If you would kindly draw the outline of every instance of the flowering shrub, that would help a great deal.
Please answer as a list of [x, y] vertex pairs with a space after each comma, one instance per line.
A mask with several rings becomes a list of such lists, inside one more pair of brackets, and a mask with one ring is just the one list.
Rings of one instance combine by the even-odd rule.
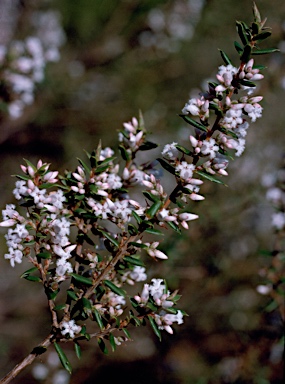
[[60, 26], [59, 19], [59, 15], [54, 11], [44, 12], [38, 11], [31, 14], [31, 24], [34, 30], [34, 34], [29, 36], [24, 40], [13, 40], [8, 46], [0, 44], [0, 69], [2, 74], [1, 79], [1, 92], [0, 107], [13, 119], [17, 119], [22, 115], [24, 108], [34, 102], [34, 96], [37, 87], [44, 79], [46, 63], [59, 61], [60, 56], [59, 49], [65, 40], [65, 36]]
[[[62, 343], [69, 342], [74, 344], [76, 354], [80, 359], [82, 342], [95, 338], [103, 352], [107, 351], [107, 341], [112, 350], [130, 338], [129, 328], [131, 324], [139, 326], [148, 322], [160, 340], [162, 331], [173, 334], [173, 323], [182, 324], [186, 312], [176, 307], [180, 297], [177, 291], [171, 292], [165, 279], [157, 277], [148, 278], [146, 256], [160, 263], [169, 257], [159, 247], [165, 231], [171, 229], [178, 233], [189, 227], [189, 223], [199, 217], [188, 210], [189, 203], [205, 199], [200, 190], [205, 180], [222, 184], [221, 176], [226, 176], [229, 159], [241, 155], [245, 147], [245, 137], [250, 123], [262, 116], [261, 96], [255, 96], [256, 82], [263, 78], [261, 65], [255, 65], [252, 56], [274, 52], [274, 49], [261, 50], [258, 44], [271, 35], [254, 4], [254, 21], [250, 27], [243, 22], [237, 22], [237, 28], [241, 43], [234, 42], [240, 61], [236, 67], [224, 51], [220, 51], [224, 64], [218, 68], [217, 82], [210, 82], [208, 90], [196, 99], [192, 98], [185, 104], [180, 117], [194, 129], [190, 136], [189, 148], [174, 142], [164, 146], [161, 158], [141, 164], [138, 159], [139, 152], [153, 150], [157, 145], [148, 140], [142, 115], [124, 124], [119, 133], [119, 145], [120, 161], [111, 148], [102, 148], [100, 143], [95, 151], [88, 153], [85, 161], [78, 159], [80, 165], [73, 171], [66, 170], [62, 175], [57, 171], [50, 170], [50, 165], [39, 160], [36, 166], [27, 160], [21, 167], [24, 174], [18, 175], [13, 194], [20, 208], [13, 204], [7, 205], [3, 213], [2, 227], [9, 227], [6, 237], [8, 251], [4, 256], [13, 267], [26, 259], [33, 265], [21, 277], [42, 286], [46, 295], [52, 321], [50, 334], [32, 352], [0, 382], [8, 383], [40, 354], [53, 344], [66, 371], [71, 372], [71, 366], [62, 348]], [[166, 192], [159, 177], [158, 164], [173, 177], [174, 188], [170, 193]]]

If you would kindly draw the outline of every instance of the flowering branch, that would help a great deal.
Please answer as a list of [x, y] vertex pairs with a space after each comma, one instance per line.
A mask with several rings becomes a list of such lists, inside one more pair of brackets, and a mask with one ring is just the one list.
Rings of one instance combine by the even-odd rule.
[[[105, 341], [109, 342], [112, 350], [131, 337], [127, 328], [131, 324], [138, 326], [149, 322], [155, 334], [161, 339], [161, 330], [173, 334], [173, 323], [181, 324], [186, 313], [175, 307], [180, 297], [177, 291], [170, 292], [165, 279], [153, 278], [133, 296], [127, 295], [127, 287], [148, 280], [144, 255], [160, 262], [169, 257], [159, 249], [160, 241], [152, 241], [153, 236], [163, 236], [165, 230], [172, 229], [178, 233], [189, 227], [189, 222], [198, 218], [196, 214], [186, 210], [187, 201], [201, 201], [205, 198], [199, 191], [205, 180], [225, 184], [218, 176], [227, 176], [226, 168], [233, 152], [239, 157], [245, 148], [245, 137], [249, 125], [248, 120], [253, 122], [262, 115], [261, 96], [252, 96], [256, 86], [254, 82], [263, 78], [259, 71], [264, 67], [255, 65], [251, 55], [274, 52], [274, 49], [260, 50], [258, 44], [270, 35], [254, 5], [254, 21], [250, 28], [244, 22], [237, 22], [237, 28], [242, 44], [234, 43], [240, 59], [239, 67], [235, 67], [227, 55], [221, 51], [225, 65], [220, 66], [217, 75], [217, 82], [209, 82], [209, 89], [198, 98], [188, 100], [180, 115], [184, 121], [194, 127], [194, 133], [190, 135], [190, 149], [176, 143], [165, 145], [159, 163], [175, 180], [172, 192], [168, 194], [164, 189], [154, 162], [140, 164], [136, 157], [139, 152], [150, 150], [158, 146], [147, 140], [147, 132], [141, 115], [124, 124], [119, 133], [119, 149], [122, 160], [118, 161], [111, 148], [102, 148], [100, 144], [97, 149], [87, 154], [87, 162], [78, 159], [79, 165], [74, 172], [66, 170], [63, 175], [49, 169], [50, 165], [40, 160], [36, 166], [26, 160], [26, 164], [21, 166], [23, 174], [17, 176], [16, 186], [13, 193], [25, 213], [20, 213], [14, 204], [7, 205], [3, 213], [2, 227], [10, 227], [6, 236], [8, 251], [4, 256], [13, 267], [25, 258], [34, 266], [22, 274], [22, 278], [40, 284], [46, 295], [52, 319], [51, 334], [22, 363], [3, 379], [0, 383], [8, 383], [41, 352], [52, 344], [58, 354], [63, 366], [71, 373], [71, 366], [60, 344], [64, 342], [73, 342], [77, 357], [81, 355], [80, 343], [95, 337], [103, 353], [107, 351]], [[138, 202], [132, 198], [131, 193], [136, 188], [142, 193]], [[97, 331], [88, 334], [89, 322], [95, 323]], [[65, 292], [59, 296], [60, 289]]]

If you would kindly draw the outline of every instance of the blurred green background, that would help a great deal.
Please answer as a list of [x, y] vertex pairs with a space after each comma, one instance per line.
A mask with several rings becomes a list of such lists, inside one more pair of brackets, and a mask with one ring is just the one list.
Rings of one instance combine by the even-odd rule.
[[[202, 190], [207, 200], [193, 204], [192, 211], [200, 215], [200, 219], [191, 225], [191, 229], [180, 237], [170, 236], [164, 244], [171, 258], [154, 272], [168, 278], [171, 290], [179, 288], [182, 295], [181, 306], [189, 315], [173, 336], [165, 334], [160, 344], [149, 328], [131, 331], [134, 340], [118, 348], [116, 353], [103, 356], [94, 341], [84, 347], [83, 360], [78, 362], [71, 351], [66, 350], [75, 369], [70, 384], [89, 384], [94, 382], [194, 384], [238, 383], [277, 384], [283, 382], [282, 351], [278, 343], [282, 333], [282, 322], [277, 311], [265, 312], [269, 298], [259, 295], [254, 288], [263, 281], [258, 272], [269, 262], [259, 251], [272, 248], [273, 242], [270, 224], [271, 207], [265, 199], [265, 190], [262, 184], [263, 176], [276, 171], [284, 154], [285, 94], [285, 0], [258, 0], [257, 4], [263, 17], [267, 17], [273, 32], [270, 45], [281, 49], [280, 53], [258, 58], [257, 62], [267, 66], [258, 93], [264, 95], [264, 116], [250, 127], [245, 154], [229, 166], [228, 187], [206, 184]], [[15, 180], [9, 175], [18, 173], [23, 157], [35, 162], [39, 159], [52, 163], [52, 169], [74, 168], [77, 164], [76, 158], [95, 148], [101, 138], [103, 146], [117, 147], [117, 130], [141, 109], [152, 140], [161, 145], [174, 141], [187, 145], [191, 129], [177, 117], [191, 93], [204, 87], [206, 80], [214, 79], [218, 66], [223, 64], [218, 49], [223, 49], [239, 65], [233, 42], [236, 38], [235, 20], [252, 21], [252, 0], [144, 0], [78, 0], [34, 1], [21, 1], [13, 10], [17, 22], [11, 27], [11, 37], [24, 38], [29, 32], [29, 17], [34, 11], [59, 11], [66, 38], [59, 61], [48, 65], [44, 82], [39, 86], [35, 103], [17, 120], [2, 119], [0, 137], [1, 208], [13, 202], [12, 191]], [[28, 265], [21, 264], [13, 268], [1, 257], [0, 300], [0, 371], [3, 376], [49, 333], [49, 316], [42, 293], [32, 284], [18, 278]], [[54, 381], [53, 374], [57, 369], [50, 364], [50, 373], [47, 379], [40, 381], [35, 379], [30, 368], [21, 374], [13, 383], [61, 383]], [[1, 230], [0, 253], [5, 254], [4, 230]], [[47, 360], [48, 354], [38, 359], [38, 364]]]

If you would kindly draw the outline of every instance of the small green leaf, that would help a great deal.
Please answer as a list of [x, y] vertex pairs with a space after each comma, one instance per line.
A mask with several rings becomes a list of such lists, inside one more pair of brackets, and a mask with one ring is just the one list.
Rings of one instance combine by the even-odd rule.
[[254, 36], [253, 35], [253, 40], [255, 41], [259, 40], [258, 41], [264, 40], [269, 37], [270, 37], [272, 33], [269, 31], [265, 31], [263, 32], [262, 32]]
[[198, 129], [202, 130], [203, 131], [207, 132], [207, 128], [202, 124], [191, 118], [187, 115], [180, 114], [179, 116], [183, 118], [184, 121]]
[[126, 328], [123, 328], [122, 330], [128, 339], [132, 339], [131, 338], [130, 334]]
[[225, 183], [219, 179], [216, 178], [210, 174], [204, 171], [196, 171], [197, 175], [198, 174], [204, 178], [211, 181], [216, 183], [225, 185]]
[[144, 142], [139, 148], [139, 150], [144, 151], [150, 150], [158, 147], [159, 146], [155, 143], [148, 141]]
[[118, 287], [112, 282], [109, 280], [104, 280], [104, 284], [115, 293], [118, 295], [125, 297], [126, 296], [126, 292], [122, 289]]
[[40, 185], [39, 188], [40, 190], [44, 189], [48, 189], [55, 186], [54, 183], [44, 183]]
[[156, 201], [156, 203], [155, 201], [151, 207], [146, 210], [146, 213], [147, 217], [151, 218], [155, 216], [156, 214], [160, 209], [162, 205], [162, 202], [160, 201]]
[[72, 300], [77, 301], [78, 299], [78, 297], [73, 290], [67, 290], [67, 294]]
[[21, 278], [25, 278], [31, 274], [29, 273], [32, 273], [38, 270], [38, 269], [37, 267], [33, 267], [29, 269], [24, 272], [20, 277]]
[[152, 316], [148, 315], [148, 318], [154, 332], [161, 342], [161, 333], [159, 329], [158, 328], [157, 324], [155, 322], [154, 318]]
[[78, 282], [83, 284], [86, 285], [92, 286], [93, 284], [92, 280], [88, 278], [82, 276], [74, 273], [69, 274]]
[[246, 45], [249, 43], [248, 34], [248, 28], [244, 22], [236, 21], [236, 25], [239, 36], [243, 44]]
[[234, 132], [223, 127], [219, 127], [218, 130], [225, 134], [230, 136], [236, 139], [239, 137], [234, 133]]
[[123, 145], [119, 145], [120, 155], [121, 153], [122, 158], [126, 161], [130, 160], [130, 155], [126, 149]]
[[81, 349], [81, 348], [78, 342], [74, 342], [74, 346], [76, 355], [78, 359], [81, 359], [82, 354]]
[[109, 233], [102, 230], [99, 231], [103, 234], [103, 236], [106, 238], [114, 245], [117, 247], [119, 247], [119, 242], [110, 234]]
[[71, 374], [72, 372], [72, 368], [70, 363], [61, 347], [55, 342], [54, 341], [54, 346], [57, 353], [61, 362], [62, 366]]
[[82, 300], [82, 304], [84, 308], [89, 309], [91, 310], [92, 308], [90, 301], [91, 300], [86, 299], [88, 298], [83, 297]]
[[87, 175], [89, 175], [91, 171], [91, 170], [87, 164], [83, 162], [80, 158], [77, 158], [78, 161], [82, 167], [85, 171]]
[[235, 48], [240, 55], [243, 51], [243, 48], [236, 40], [234, 43]]
[[26, 280], [34, 282], [42, 282], [42, 279], [36, 276], [31, 276], [29, 275], [23, 278], [27, 279]]
[[45, 289], [45, 293], [49, 301], [50, 300], [55, 300], [55, 299], [57, 296], [59, 292], [59, 289], [53, 290], [49, 287], [46, 287]]
[[137, 234], [138, 232], [138, 230], [133, 224], [129, 223], [128, 226], [128, 231], [131, 236], [133, 236]]
[[254, 19], [256, 23], [261, 23], [261, 16], [259, 11], [254, 1], [253, 4], [253, 9]]
[[152, 303], [149, 301], [146, 306], [148, 308], [153, 312], [156, 312], [158, 310], [157, 306], [156, 306]]
[[29, 160], [28, 160], [24, 158], [24, 160], [28, 166], [32, 167], [32, 168], [36, 173], [37, 169]]
[[156, 160], [160, 163], [162, 167], [170, 173], [174, 175], [175, 175], [175, 167], [174, 167], [167, 162], [163, 159], [157, 158]]
[[148, 247], [144, 244], [142, 243], [133, 242], [130, 242], [129, 244], [137, 248], [141, 248], [144, 249]]
[[256, 87], [256, 84], [255, 83], [244, 79], [240, 79], [239, 81], [241, 85], [249, 87], [254, 87], [252, 88]]
[[143, 191], [143, 195], [148, 199], [153, 202], [157, 202], [158, 201], [158, 197], [155, 195], [154, 195], [148, 191]]
[[21, 180], [27, 181], [31, 179], [31, 177], [30, 176], [18, 175], [14, 175], [12, 176], [16, 177]]
[[66, 304], [60, 304], [56, 306], [52, 309], [55, 311], [63, 310], [66, 306]]
[[249, 44], [245, 45], [245, 46], [243, 50], [243, 54], [242, 52], [240, 59], [243, 63], [247, 63], [249, 61], [252, 50], [252, 48], [250, 44]]
[[98, 324], [100, 328], [100, 330], [103, 330], [104, 328], [104, 326], [101, 315], [96, 308], [93, 308], [92, 310], [95, 316], [96, 321]]
[[143, 261], [139, 259], [134, 257], [135, 256], [125, 256], [124, 258], [124, 262], [125, 261], [133, 265], [140, 266], [145, 266], [144, 262]]
[[117, 157], [116, 156], [113, 156], [109, 157], [103, 160], [98, 162], [98, 167], [100, 167], [104, 166], [109, 165], [109, 163], [113, 162]]
[[26, 246], [31, 246], [35, 244], [36, 243], [35, 240], [30, 240], [32, 241], [24, 242], [23, 241], [23, 245]]
[[173, 229], [175, 231], [180, 234], [181, 234], [181, 230], [180, 229], [177, 225], [172, 222], [167, 222], [167, 225]]
[[222, 117], [223, 117], [224, 113], [222, 109], [215, 103], [209, 103], [209, 109], [214, 110], [216, 115]]
[[271, 49], [257, 50], [253, 51], [252, 54], [252, 55], [256, 55], [269, 54], [276, 52], [278, 52], [281, 50], [274, 48], [269, 48]]
[[51, 253], [47, 252], [41, 252], [36, 255], [38, 257], [36, 258], [43, 259], [51, 259]]
[[160, 236], [164, 236], [164, 233], [161, 231], [157, 229], [152, 228], [148, 228], [144, 231], [147, 233], [154, 235]]
[[219, 50], [222, 58], [226, 65], [232, 65], [232, 62], [231, 61], [225, 52], [221, 50]]
[[116, 349], [116, 346], [115, 339], [112, 333], [110, 333], [109, 336], [109, 340], [113, 353]]
[[132, 211], [132, 216], [134, 217], [138, 224], [140, 224], [142, 222], [142, 218], [133, 210]]
[[259, 33], [260, 28], [259, 23], [255, 22], [253, 22], [251, 26], [252, 33], [253, 37]]
[[186, 148], [180, 145], [175, 145], [176, 148], [181, 152], [189, 156], [192, 156], [193, 154], [193, 152]]
[[105, 343], [102, 338], [98, 338], [98, 343], [99, 347], [104, 354], [108, 354], [108, 349], [106, 347]]

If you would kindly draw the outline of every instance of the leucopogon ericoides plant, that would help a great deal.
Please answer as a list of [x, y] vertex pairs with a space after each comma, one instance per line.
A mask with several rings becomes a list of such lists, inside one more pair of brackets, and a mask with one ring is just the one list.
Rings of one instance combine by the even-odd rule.
[[[33, 265], [20, 276], [44, 289], [51, 317], [51, 329], [49, 334], [27, 357], [2, 379], [0, 383], [8, 383], [38, 355], [44, 353], [50, 346], [54, 347], [64, 367], [71, 373], [71, 365], [62, 347], [65, 342], [73, 343], [77, 357], [81, 356], [81, 343], [96, 338], [103, 353], [109, 344], [112, 350], [130, 338], [129, 325], [139, 326], [149, 322], [155, 334], [160, 338], [163, 331], [173, 334], [173, 324], [182, 324], [186, 312], [176, 306], [180, 297], [177, 291], [170, 291], [165, 279], [154, 277], [149, 280], [145, 256], [161, 262], [168, 258], [160, 246], [165, 230], [172, 229], [178, 234], [189, 227], [189, 223], [198, 218], [197, 214], [188, 211], [189, 203], [205, 199], [200, 189], [205, 181], [224, 184], [221, 177], [226, 176], [229, 159], [241, 155], [245, 146], [245, 138], [250, 122], [254, 122], [262, 116], [261, 96], [255, 94], [256, 82], [264, 78], [260, 71], [265, 67], [255, 64], [253, 57], [277, 51], [273, 49], [260, 49], [260, 43], [271, 35], [254, 3], [254, 20], [250, 27], [243, 22], [236, 22], [240, 42], [234, 42], [240, 61], [236, 67], [224, 51], [220, 51], [224, 64], [218, 67], [217, 80], [209, 83], [208, 90], [199, 97], [190, 99], [185, 105], [180, 116], [193, 128], [189, 132], [189, 148], [174, 142], [164, 146], [161, 158], [141, 164], [136, 155], [141, 151], [148, 151], [158, 146], [147, 139], [147, 134], [142, 115], [124, 124], [119, 133], [119, 156], [110, 148], [99, 147], [87, 155], [87, 161], [78, 160], [80, 165], [73, 171], [66, 170], [62, 175], [57, 171], [50, 170], [50, 165], [40, 160], [36, 165], [27, 160], [21, 167], [24, 174], [18, 175], [13, 195], [19, 204], [9, 204], [3, 211], [2, 227], [9, 227], [6, 237], [8, 251], [4, 256], [13, 267], [25, 259]], [[167, 194], [156, 168], [160, 164], [173, 178], [173, 191]], [[136, 290], [136, 295], [129, 294], [129, 287]], [[136, 190], [137, 199], [133, 195], [134, 185]]]

